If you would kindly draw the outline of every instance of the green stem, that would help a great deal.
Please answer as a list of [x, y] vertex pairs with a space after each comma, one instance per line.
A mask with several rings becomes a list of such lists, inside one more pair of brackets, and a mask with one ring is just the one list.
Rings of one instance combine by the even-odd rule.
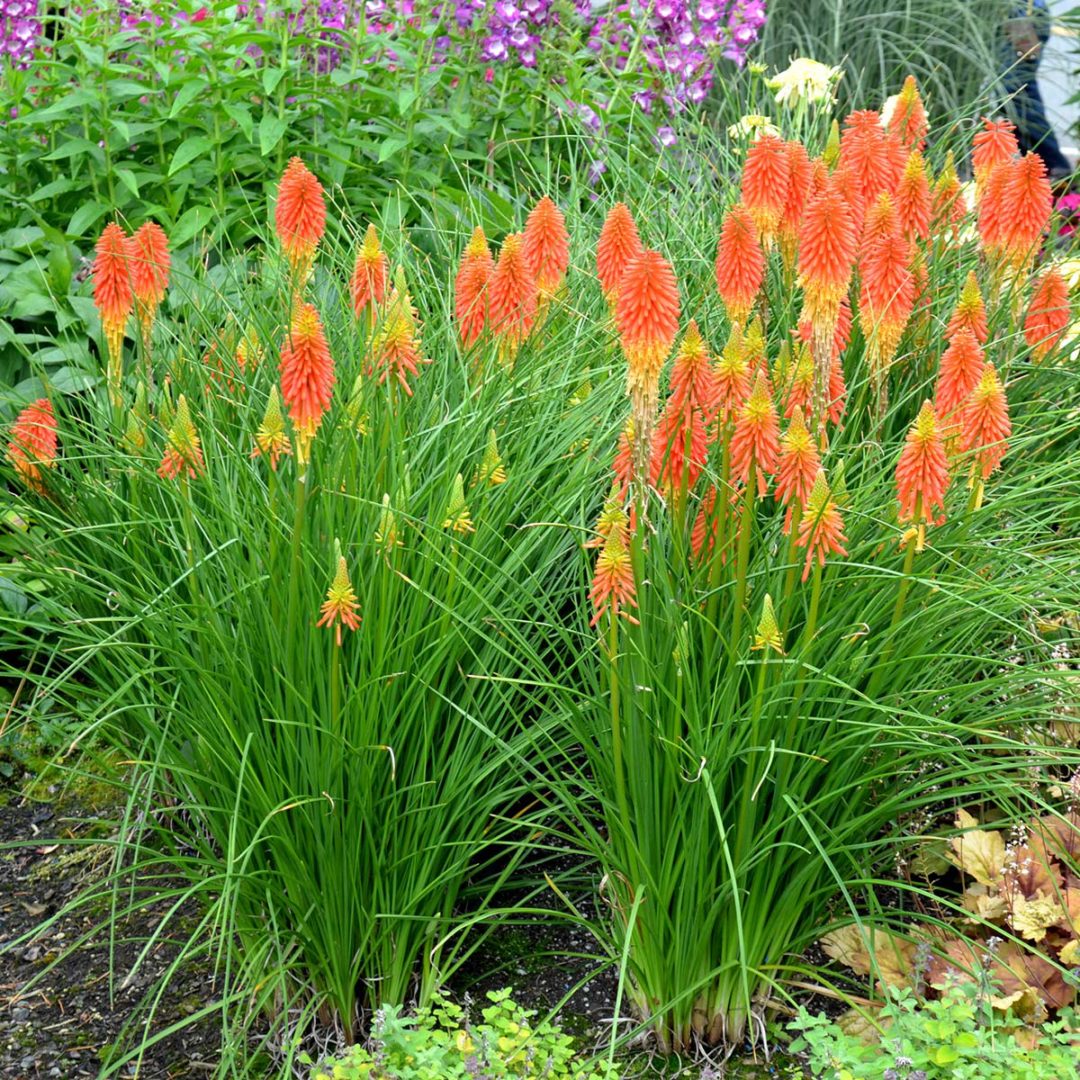
[[[291, 551], [289, 582], [289, 599], [287, 629], [287, 641], [291, 643], [295, 640], [293, 636], [298, 615], [299, 591], [299, 584], [301, 573], [302, 537], [307, 494], [307, 477], [306, 473], [297, 477]], [[310, 468], [310, 461], [306, 467]]]
[[[867, 696], [873, 698], [879, 688], [894, 647], [894, 634], [902, 619], [907, 596], [910, 590], [914, 558], [917, 546], [917, 536], [912, 534], [907, 543], [907, 547], [901, 575], [901, 580], [892, 616], [887, 633], [886, 642], [872, 676], [867, 691]], [[917, 506], [916, 517], [920, 513]]]
[[[620, 689], [617, 660], [618, 650], [618, 618], [613, 609], [610, 613], [610, 622], [608, 634], [608, 650], [612, 739], [612, 765], [615, 779], [616, 801], [622, 828], [629, 829], [630, 822], [625, 782], [620, 705]], [[632, 844], [627, 843], [627, 849], [631, 848]], [[613, 837], [616, 830], [612, 830]]]
[[753, 511], [756, 488], [756, 464], [752, 459], [745, 489], [737, 553], [735, 606], [733, 616], [733, 627], [731, 649], [733, 653], [739, 649], [742, 619], [746, 596], [750, 535], [753, 518]]

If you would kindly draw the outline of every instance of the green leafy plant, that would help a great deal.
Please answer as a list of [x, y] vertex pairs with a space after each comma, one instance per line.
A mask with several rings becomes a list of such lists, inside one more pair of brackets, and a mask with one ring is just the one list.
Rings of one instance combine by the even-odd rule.
[[481, 1009], [479, 1020], [444, 996], [438, 996], [432, 1005], [407, 1016], [399, 1006], [384, 1006], [376, 1015], [368, 1046], [357, 1046], [316, 1066], [310, 1080], [468, 1080], [479, 1075], [495, 1080], [518, 1077], [557, 1080], [618, 1080], [619, 1072], [612, 1066], [596, 1065], [582, 1060], [574, 1050], [573, 1040], [547, 1021], [535, 1022], [536, 1012], [516, 1006], [509, 989], [486, 994], [489, 1004]]
[[811, 1076], [833, 1080], [1012, 1080], [1066, 1080], [1080, 1074], [1077, 1052], [1080, 1039], [1072, 1012], [1031, 1030], [1018, 1019], [998, 1016], [974, 985], [951, 987], [942, 998], [922, 1003], [911, 991], [894, 991], [881, 1009], [860, 1025], [839, 1023], [822, 1014], [812, 1015], [802, 1006], [789, 1028], [798, 1035], [788, 1046], [789, 1051], [805, 1055]]

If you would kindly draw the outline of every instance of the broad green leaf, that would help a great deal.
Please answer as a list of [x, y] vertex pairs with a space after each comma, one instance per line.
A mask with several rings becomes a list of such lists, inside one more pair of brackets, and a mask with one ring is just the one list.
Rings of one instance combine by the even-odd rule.
[[182, 85], [174, 99], [168, 115], [170, 119], [174, 118], [191, 103], [208, 84], [207, 80], [203, 78], [196, 78]]
[[75, 181], [68, 178], [64, 177], [52, 181], [37, 189], [29, 198], [29, 202], [38, 202], [46, 200], [73, 190], [78, 186]]
[[199, 156], [210, 150], [213, 145], [211, 140], [205, 136], [190, 136], [180, 145], [173, 156], [168, 173], [170, 177]]
[[139, 187], [138, 182], [134, 174], [130, 169], [124, 168], [117, 168], [114, 170], [116, 175], [136, 199], [139, 195]]
[[67, 235], [74, 237], [83, 237], [93, 225], [109, 212], [109, 207], [106, 203], [96, 202], [87, 202], [80, 206], [73, 215], [67, 227]]
[[225, 112], [239, 127], [248, 143], [253, 140], [254, 122], [250, 109], [245, 105], [230, 102], [223, 105]]
[[377, 160], [380, 164], [386, 161], [403, 149], [409, 144], [409, 140], [405, 136], [399, 135], [392, 135], [384, 139], [380, 145]]
[[177, 248], [189, 242], [198, 232], [206, 227], [212, 216], [212, 210], [207, 206], [195, 206], [188, 210], [179, 220], [170, 233], [171, 246]]
[[271, 96], [285, 73], [284, 69], [276, 67], [267, 67], [263, 69], [262, 82], [263, 88], [267, 96]]
[[272, 115], [264, 115], [259, 126], [259, 140], [260, 152], [264, 157], [274, 150], [286, 131], [288, 125], [286, 119]]

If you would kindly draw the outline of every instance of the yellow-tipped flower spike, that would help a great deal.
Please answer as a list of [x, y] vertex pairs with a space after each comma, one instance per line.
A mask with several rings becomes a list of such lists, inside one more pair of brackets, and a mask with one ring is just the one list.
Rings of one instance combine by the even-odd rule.
[[237, 365], [242, 372], [252, 371], [262, 363], [265, 353], [259, 340], [257, 332], [254, 327], [249, 324], [237, 342], [235, 350], [235, 358]]
[[269, 458], [271, 469], [276, 471], [278, 460], [283, 455], [290, 455], [293, 451], [287, 434], [277, 384], [272, 384], [265, 413], [261, 424], [255, 435], [255, 446], [251, 453], [252, 457], [263, 455]]
[[150, 417], [145, 383], [141, 380], [137, 387], [133, 406], [128, 415], [122, 444], [129, 452], [134, 454], [143, 451], [147, 444], [147, 434]]
[[595, 526], [596, 536], [584, 544], [585, 549], [603, 547], [609, 535], [614, 531], [620, 532], [625, 543], [629, 542], [628, 530], [629, 518], [625, 509], [625, 495], [618, 480], [614, 481]]
[[464, 484], [462, 474], [458, 473], [455, 478], [446, 511], [446, 516], [442, 524], [442, 528], [451, 530], [460, 534], [466, 535], [475, 531], [475, 526], [471, 518], [464, 492]]
[[784, 656], [783, 638], [776, 619], [773, 602], [770, 595], [766, 594], [764, 598], [763, 610], [757, 628], [751, 650], [772, 650], [779, 656]]
[[181, 394], [178, 399], [175, 415], [168, 432], [166, 449], [158, 469], [158, 475], [165, 479], [186, 478], [194, 478], [206, 471], [199, 438], [190, 414], [189, 407], [185, 396]]
[[346, 413], [351, 424], [359, 435], [366, 437], [369, 433], [369, 414], [363, 410], [363, 375], [358, 373], [346, 405]]
[[491, 428], [484, 455], [473, 481], [474, 485], [485, 483], [494, 486], [505, 483], [507, 479], [504, 463], [497, 446], [496, 431]]
[[378, 525], [374, 537], [376, 546], [387, 559], [394, 548], [402, 546], [403, 541], [400, 537], [395, 513], [392, 507], [389, 493], [384, 493]]
[[342, 646], [342, 625], [346, 626], [353, 631], [358, 630], [361, 620], [357, 596], [352, 587], [345, 558], [341, 553], [339, 541], [335, 540], [335, 552], [336, 566], [334, 578], [328, 589], [325, 600], [321, 607], [321, 616], [316, 625], [320, 627], [333, 628], [335, 632], [335, 643], [338, 648]]

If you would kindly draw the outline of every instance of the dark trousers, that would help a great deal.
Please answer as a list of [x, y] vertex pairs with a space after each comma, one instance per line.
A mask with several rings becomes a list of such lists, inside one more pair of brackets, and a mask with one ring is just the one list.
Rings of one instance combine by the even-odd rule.
[[1033, 150], [1043, 158], [1049, 174], [1066, 175], [1072, 171], [1068, 162], [1061, 151], [1056, 137], [1047, 117], [1045, 106], [1037, 81], [1037, 63], [1020, 63], [1013, 66], [1004, 76], [1004, 88], [1011, 98], [1007, 108], [1017, 128], [1017, 137], [1020, 149], [1024, 154]]

